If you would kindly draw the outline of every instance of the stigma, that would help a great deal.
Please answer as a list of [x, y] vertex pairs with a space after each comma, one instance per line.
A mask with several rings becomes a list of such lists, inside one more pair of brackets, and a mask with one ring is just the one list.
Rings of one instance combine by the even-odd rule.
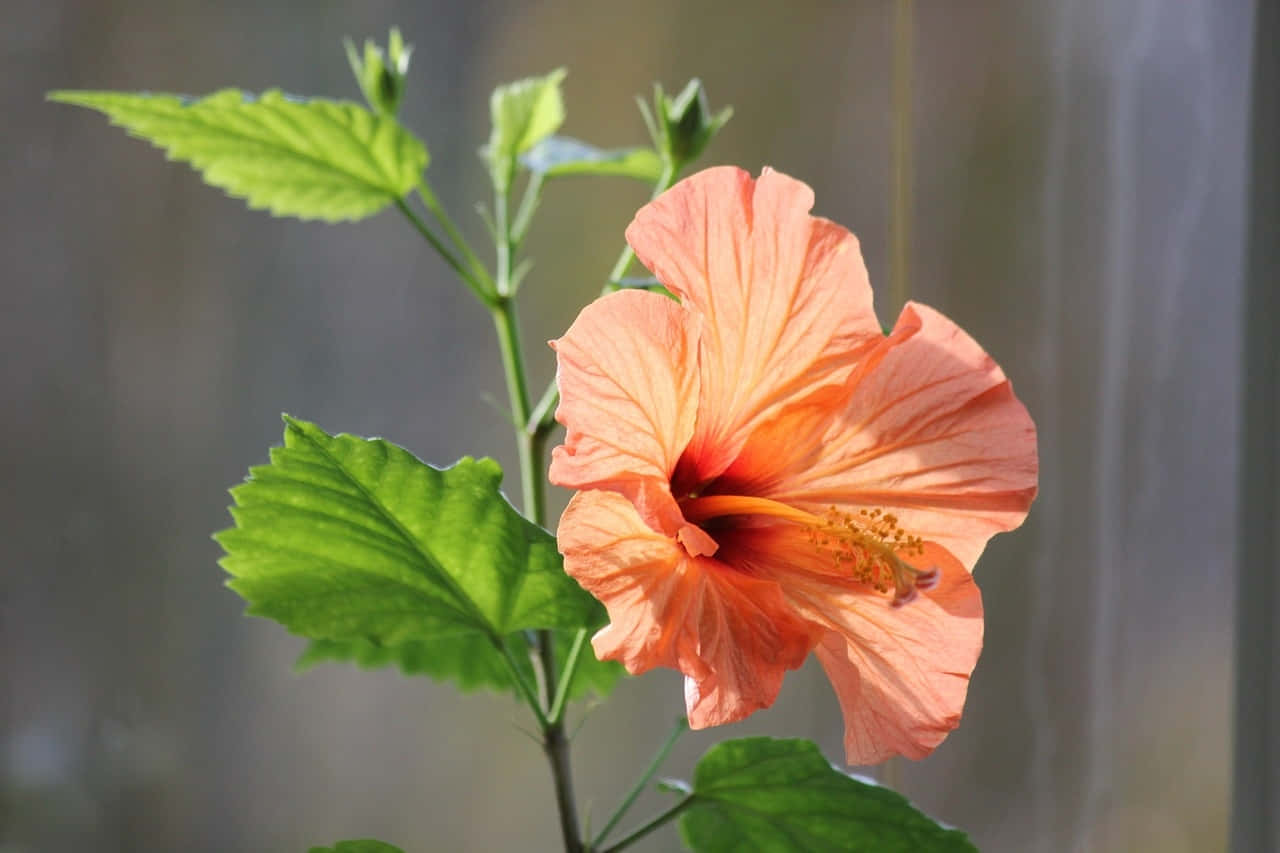
[[941, 576], [936, 567], [918, 568], [911, 561], [924, 555], [923, 539], [905, 532], [895, 515], [879, 509], [861, 509], [854, 512], [841, 511], [832, 505], [823, 515], [817, 515], [787, 504], [765, 498], [727, 495], [687, 498], [679, 504], [686, 520], [693, 526], [715, 518], [733, 516], [771, 518], [795, 524], [803, 528], [811, 545], [831, 561], [840, 573], [849, 575], [880, 593], [893, 595], [892, 606], [899, 607], [913, 601], [920, 591], [934, 588]]
[[859, 580], [882, 593], [893, 591], [893, 607], [902, 606], [915, 599], [920, 590], [928, 590], [937, 585], [940, 576], [936, 566], [921, 570], [907, 561], [911, 558], [924, 556], [924, 544], [920, 537], [908, 534], [900, 525], [897, 516], [878, 509], [861, 509], [855, 513], [843, 512], [831, 506], [817, 524], [807, 527], [808, 539], [819, 551], [830, 556], [836, 565], [846, 570]]

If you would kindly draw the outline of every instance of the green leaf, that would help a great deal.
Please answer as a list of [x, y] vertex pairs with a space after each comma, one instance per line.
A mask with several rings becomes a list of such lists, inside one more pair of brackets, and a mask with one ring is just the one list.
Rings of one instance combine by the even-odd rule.
[[[295, 665], [298, 670], [305, 670], [327, 661], [354, 663], [365, 670], [396, 666], [407, 675], [425, 675], [438, 680], [451, 680], [465, 691], [486, 688], [501, 690], [515, 689], [508, 671], [487, 635], [480, 631], [438, 635], [429, 639], [411, 640], [391, 645], [383, 645], [372, 639], [360, 638], [350, 640], [330, 639], [313, 639]], [[509, 647], [517, 650], [524, 640], [516, 636]], [[530, 684], [535, 680], [530, 666], [524, 673]], [[525, 656], [516, 656], [522, 664]]]
[[362, 839], [336, 842], [332, 847], [313, 847], [309, 849], [309, 853], [404, 853], [399, 847], [383, 842], [371, 839]]
[[905, 798], [889, 789], [858, 781], [830, 766], [812, 742], [758, 737], [726, 741], [710, 749], [695, 768], [690, 807], [681, 815], [680, 830], [687, 847], [700, 853], [822, 853], [826, 851], [865, 851], [869, 853], [977, 853], [963, 832], [943, 827], [914, 808]]
[[508, 684], [493, 674], [502, 664], [500, 645], [527, 630], [593, 628], [603, 620], [602, 607], [564, 573], [553, 536], [520, 516], [499, 492], [502, 471], [493, 460], [465, 458], [444, 471], [425, 464], [394, 444], [347, 435], [331, 436], [314, 425], [285, 416], [284, 446], [271, 451], [271, 464], [252, 468], [247, 482], [232, 489], [235, 526], [214, 536], [227, 552], [220, 563], [232, 577], [228, 584], [249, 602], [248, 613], [273, 618], [294, 632], [322, 643], [306, 661], [337, 658], [377, 665], [391, 663], [470, 686]]
[[560, 85], [568, 72], [561, 67], [543, 76], [527, 78], [500, 86], [492, 93], [490, 103], [492, 127], [490, 140], [482, 152], [488, 161], [495, 186], [502, 193], [510, 186], [517, 157], [557, 130], [564, 121], [565, 109]]
[[652, 148], [639, 147], [605, 150], [569, 137], [549, 136], [520, 156], [521, 163], [530, 170], [548, 177], [575, 176], [617, 176], [633, 178], [652, 185], [662, 173], [662, 160]]
[[250, 208], [268, 210], [275, 215], [336, 222], [366, 218], [412, 190], [429, 160], [425, 146], [389, 116], [377, 116], [355, 103], [319, 99], [301, 100], [271, 90], [256, 98], [231, 88], [197, 100], [165, 94], [71, 91], [51, 92], [50, 100], [87, 107], [105, 113], [113, 123], [165, 150], [169, 158], [192, 163], [209, 183], [247, 201]]
[[[386, 647], [366, 639], [347, 641], [327, 639], [311, 641], [297, 662], [296, 669], [306, 670], [325, 662], [349, 662], [367, 670], [395, 666], [407, 675], [424, 675], [440, 680], [451, 680], [465, 691], [486, 688], [501, 691], [516, 689], [500, 657], [494, 653], [491, 643], [482, 633], [474, 632], [467, 634], [443, 635], [428, 640], [410, 641]], [[572, 700], [590, 693], [602, 697], [608, 695], [625, 671], [619, 663], [596, 660], [589, 647], [583, 651], [569, 695]], [[573, 631], [557, 630], [556, 635], [557, 667], [562, 670], [573, 638]], [[528, 654], [514, 654], [517, 663], [529, 684], [537, 680]], [[509, 649], [518, 650], [525, 648], [525, 635], [521, 633], [506, 637]]]

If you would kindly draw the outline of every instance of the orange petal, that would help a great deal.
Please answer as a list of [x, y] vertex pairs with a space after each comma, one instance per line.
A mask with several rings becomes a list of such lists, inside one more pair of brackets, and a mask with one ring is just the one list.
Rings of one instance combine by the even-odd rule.
[[659, 294], [630, 290], [603, 297], [584, 308], [565, 335], [551, 344], [557, 354], [560, 401], [555, 418], [566, 426], [565, 444], [554, 449], [549, 476], [552, 483], [574, 489], [607, 488], [625, 493], [643, 507], [647, 518], [673, 509], [667, 489], [671, 473], [693, 433], [698, 394], [697, 353], [699, 318], [673, 301]]
[[[941, 544], [971, 570], [992, 534], [1017, 527], [1023, 521], [1036, 492], [1038, 466], [1035, 427], [1002, 371], [972, 338], [942, 314], [915, 302], [905, 306], [893, 334], [868, 356], [852, 378], [850, 394], [844, 408], [820, 440], [806, 442], [821, 452], [795, 451], [771, 470], [774, 483], [766, 492], [773, 499], [806, 507], [879, 508], [894, 512], [906, 532]], [[792, 435], [799, 434], [802, 424], [781, 424]], [[763, 454], [757, 453], [758, 467], [768, 467]]]
[[689, 449], [692, 481], [703, 482], [723, 472], [755, 427], [777, 415], [787, 405], [846, 380], [859, 352], [882, 337], [872, 306], [872, 294], [856, 238], [841, 226], [809, 215], [815, 197], [807, 185], [766, 168], [757, 181], [739, 168], [717, 167], [693, 175], [639, 211], [626, 234], [641, 261], [705, 321], [701, 345], [701, 397], [696, 431]]
[[926, 547], [926, 557], [942, 574], [937, 586], [918, 595], [911, 603], [895, 608], [887, 599], [840, 593], [825, 600], [807, 591], [797, 597], [797, 603], [809, 606], [832, 627], [815, 651], [835, 689], [845, 719], [845, 746], [848, 764], [876, 764], [898, 753], [912, 759], [924, 758], [959, 724], [971, 673], [982, 648], [983, 616], [980, 592], [965, 568], [939, 546]]
[[687, 695], [690, 724], [694, 729], [731, 722], [772, 704], [780, 688], [785, 670], [798, 668], [823, 632], [796, 614], [788, 605], [776, 583], [748, 577], [713, 559], [691, 556], [674, 540], [651, 529], [628, 500], [615, 492], [589, 491], [576, 494], [562, 517], [557, 535], [567, 572], [605, 605], [611, 621], [591, 640], [598, 658], [618, 660], [635, 675], [660, 665], [680, 670], [694, 683]]

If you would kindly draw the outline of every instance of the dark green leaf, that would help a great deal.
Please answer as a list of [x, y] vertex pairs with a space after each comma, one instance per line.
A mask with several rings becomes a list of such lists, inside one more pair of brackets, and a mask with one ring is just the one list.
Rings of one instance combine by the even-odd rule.
[[[297, 669], [305, 670], [324, 662], [349, 662], [366, 669], [395, 666], [408, 675], [425, 675], [440, 680], [453, 680], [463, 691], [484, 688], [499, 690], [516, 690], [509, 673], [485, 636], [480, 632], [439, 636], [428, 640], [410, 641], [391, 646], [383, 646], [366, 639], [347, 641], [327, 639], [312, 641], [297, 662]], [[589, 693], [602, 697], [608, 694], [625, 671], [617, 662], [598, 662], [589, 646], [582, 652], [569, 698], [579, 698]], [[506, 640], [527, 681], [532, 684], [536, 679], [523, 632], [507, 636]], [[573, 631], [557, 630], [557, 667], [562, 669], [573, 638]]]
[[[491, 640], [483, 632], [474, 631], [440, 635], [429, 639], [409, 640], [394, 645], [383, 645], [373, 640], [362, 638], [352, 640], [324, 639], [312, 640], [296, 664], [297, 669], [304, 670], [326, 661], [351, 662], [364, 669], [374, 669], [395, 666], [408, 675], [425, 675], [438, 680], [450, 680], [466, 691], [484, 688], [507, 690], [515, 687], [501, 657], [495, 653]], [[508, 648], [518, 651], [525, 641], [516, 634]], [[531, 666], [524, 673], [529, 684], [535, 682]], [[514, 656], [519, 663], [527, 659], [527, 655]]]
[[380, 841], [369, 839], [336, 842], [332, 847], [313, 847], [309, 849], [309, 853], [404, 853], [400, 848]]
[[830, 766], [812, 742], [759, 737], [727, 741], [710, 749], [695, 768], [691, 804], [680, 820], [681, 835], [689, 848], [700, 853], [835, 853], [975, 853], [976, 849], [961, 831], [942, 827], [892, 790], [856, 780]]
[[546, 177], [575, 176], [617, 176], [633, 178], [653, 185], [662, 173], [662, 161], [654, 149], [641, 147], [605, 150], [568, 137], [549, 136], [524, 153], [520, 159], [525, 167]]
[[256, 98], [231, 88], [198, 100], [164, 94], [69, 91], [51, 92], [51, 100], [97, 109], [131, 134], [164, 149], [170, 158], [188, 162], [202, 172], [205, 181], [247, 201], [250, 208], [265, 209], [276, 215], [331, 221], [354, 220], [369, 216], [413, 189], [429, 159], [424, 145], [388, 116], [376, 116], [357, 104], [320, 99], [295, 99], [273, 89]]
[[286, 417], [285, 445], [272, 451], [271, 464], [251, 469], [249, 480], [233, 489], [235, 526], [215, 536], [227, 552], [220, 563], [233, 578], [228, 584], [249, 602], [248, 613], [275, 619], [292, 631], [321, 643], [305, 656], [306, 662], [338, 658], [376, 665], [394, 662], [409, 670], [455, 679], [467, 686], [509, 684], [494, 673], [501, 665], [497, 643], [526, 630], [592, 628], [602, 622], [601, 606], [563, 572], [553, 536], [522, 518], [498, 491], [502, 472], [494, 461], [465, 458], [449, 469], [435, 469], [388, 442], [345, 435], [331, 436], [312, 424]]

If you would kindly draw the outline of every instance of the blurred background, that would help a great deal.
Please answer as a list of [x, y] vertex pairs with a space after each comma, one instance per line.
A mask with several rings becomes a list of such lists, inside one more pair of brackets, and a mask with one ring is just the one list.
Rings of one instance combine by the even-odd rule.
[[[242, 602], [225, 588], [210, 533], [229, 524], [227, 490], [280, 439], [282, 410], [335, 430], [388, 437], [438, 465], [468, 453], [494, 455], [514, 472], [514, 449], [490, 401], [506, 399], [489, 320], [394, 210], [354, 226], [306, 224], [253, 213], [90, 112], [43, 102], [51, 88], [147, 89], [202, 94], [226, 85], [359, 99], [339, 42], [400, 28], [416, 47], [402, 119], [431, 147], [431, 184], [477, 244], [485, 236], [471, 205], [489, 196], [476, 149], [488, 134], [487, 93], [499, 82], [568, 65], [566, 133], [609, 147], [646, 139], [632, 96], [701, 76], [715, 108], [732, 103], [736, 114], [702, 162], [778, 167], [815, 187], [819, 212], [859, 234], [883, 316], [894, 314], [887, 290], [891, 180], [893, 4], [886, 2], [540, 2], [7, 0], [3, 32], [0, 341], [0, 851], [291, 851], [344, 838], [379, 837], [413, 851], [555, 850], [558, 838], [547, 769], [515, 701], [338, 664], [292, 674], [302, 642], [271, 622], [241, 618]], [[979, 567], [989, 625], [962, 726], [928, 760], [903, 766], [903, 791], [931, 814], [966, 829], [984, 851], [1223, 851], [1230, 813], [1236, 525], [1253, 4], [1244, 0], [1009, 0], [967, 4], [919, 3], [914, 14], [911, 297], [939, 307], [972, 333], [1003, 366], [1040, 427], [1041, 494], [1024, 529], [994, 540]], [[529, 245], [538, 264], [521, 292], [535, 389], [551, 375], [551, 354], [540, 343], [559, 334], [602, 283], [645, 187], [594, 179], [550, 184]], [[682, 711], [679, 678], [665, 671], [621, 684], [606, 709], [583, 712], [574, 750], [580, 803], [599, 826]], [[837, 704], [820, 670], [792, 673], [775, 708], [733, 728], [686, 735], [664, 771], [679, 777], [719, 738], [761, 733], [810, 737], [838, 759], [842, 728]], [[654, 792], [632, 812], [636, 821], [670, 802]], [[635, 849], [676, 849], [673, 830]]]

